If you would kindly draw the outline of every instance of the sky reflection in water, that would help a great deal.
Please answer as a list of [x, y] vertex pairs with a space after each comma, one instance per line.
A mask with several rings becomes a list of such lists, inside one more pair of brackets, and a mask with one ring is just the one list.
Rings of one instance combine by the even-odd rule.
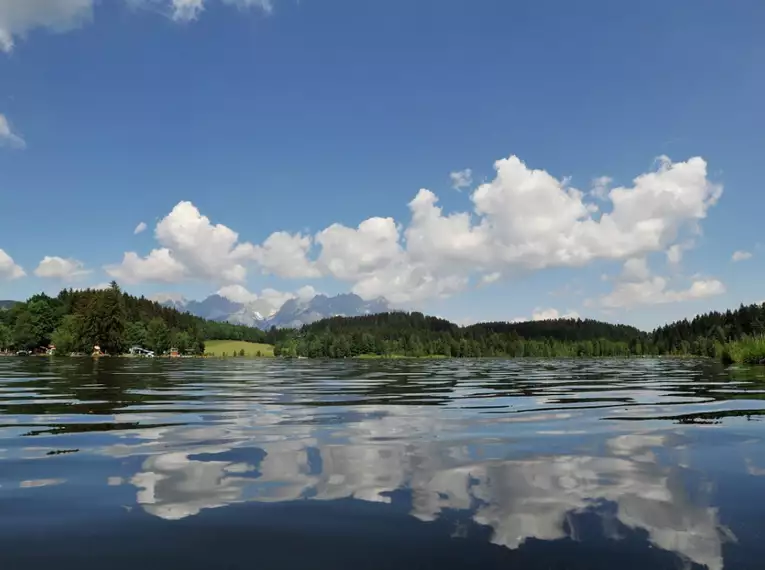
[[[56, 360], [0, 358], [0, 557], [25, 568], [42, 567], [41, 545], [59, 567], [101, 567], [110, 556], [133, 563], [187, 556], [185, 567], [208, 567], [223, 563], [249, 568], [252, 561], [237, 550], [256, 544], [262, 562], [358, 567], [360, 555], [368, 567], [417, 566], [438, 560], [438, 567], [459, 567], [467, 560], [504, 568], [514, 559], [528, 568], [605, 568], [616, 563], [626, 568], [760, 568], [764, 508], [755, 503], [765, 489], [761, 405], [765, 382], [758, 371], [726, 371], [711, 362], [663, 360], [605, 361], [520, 361], [356, 362]], [[221, 553], [194, 538], [199, 531], [226, 543]], [[90, 548], [91, 557], [82, 559], [78, 546]]]

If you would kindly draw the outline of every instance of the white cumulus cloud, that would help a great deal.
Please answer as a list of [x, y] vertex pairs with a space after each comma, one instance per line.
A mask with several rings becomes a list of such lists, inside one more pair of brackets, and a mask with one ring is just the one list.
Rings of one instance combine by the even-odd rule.
[[363, 297], [384, 296], [396, 302], [415, 301], [430, 297], [450, 295], [466, 287], [474, 274], [490, 275], [497, 272], [526, 272], [561, 266], [582, 266], [595, 260], [625, 260], [668, 249], [687, 231], [693, 231], [722, 194], [722, 187], [707, 180], [707, 163], [699, 156], [677, 164], [664, 157], [659, 158], [658, 169], [635, 177], [632, 186], [612, 188], [606, 197], [611, 203], [610, 211], [597, 216], [582, 192], [542, 170], [531, 170], [516, 156], [496, 162], [496, 179], [479, 186], [472, 194], [473, 211], [445, 213], [433, 192], [423, 188], [410, 203], [411, 222], [403, 229], [391, 219], [371, 218], [354, 229], [335, 224], [317, 235], [316, 243], [322, 247], [319, 263], [329, 275], [352, 283], [353, 290]]
[[570, 310], [564, 313], [561, 312], [554, 308], [536, 308], [530, 317], [524, 316], [511, 319], [510, 322], [515, 323], [534, 321], [540, 321], [562, 319], [577, 319], [581, 318], [578, 312]]
[[0, 0], [0, 50], [10, 52], [14, 47], [16, 38], [24, 38], [29, 31], [38, 28], [42, 28], [55, 32], [65, 32], [79, 27], [92, 19], [93, 13], [94, 0]]
[[13, 259], [2, 249], [0, 249], [0, 280], [11, 280], [20, 278], [26, 275], [26, 274], [22, 267], [15, 263]]
[[304, 286], [293, 292], [286, 292], [280, 291], [270, 288], [263, 289], [260, 294], [251, 292], [243, 286], [238, 284], [224, 286], [218, 290], [217, 294], [230, 300], [237, 303], [253, 303], [262, 299], [274, 309], [278, 310], [287, 300], [296, 299], [300, 301], [308, 301], [314, 298], [318, 293], [316, 289], [310, 285]]
[[259, 299], [258, 295], [249, 291], [244, 286], [237, 284], [232, 285], [228, 285], [221, 288], [217, 291], [217, 294], [236, 303], [250, 303]]
[[645, 258], [635, 258], [626, 261], [624, 264], [622, 274], [622, 279], [629, 281], [639, 281], [648, 279], [651, 274]]
[[515, 156], [495, 162], [496, 178], [479, 186], [471, 194], [472, 211], [445, 212], [432, 191], [422, 188], [408, 204], [411, 218], [405, 225], [391, 218], [371, 217], [352, 228], [335, 222], [313, 236], [277, 230], [260, 245], [239, 241], [238, 234], [224, 225], [214, 225], [189, 202], [180, 202], [158, 226], [155, 234], [160, 247], [144, 258], [129, 252], [121, 265], [108, 267], [111, 274], [129, 282], [160, 276], [160, 280], [207, 279], [224, 285], [244, 282], [247, 263], [257, 264], [261, 271], [292, 279], [331, 277], [350, 284], [351, 290], [366, 299], [382, 296], [394, 303], [409, 303], [456, 294], [473, 283], [488, 283], [500, 277], [555, 267], [580, 267], [596, 260], [625, 260], [632, 279], [645, 278], [648, 271], [643, 258], [649, 253], [664, 252], [673, 260], [688, 245], [686, 234], [694, 232], [721, 195], [723, 188], [707, 179], [707, 163], [699, 156], [680, 163], [661, 157], [655, 170], [637, 176], [630, 187], [615, 187], [608, 192], [602, 213], [596, 212], [584, 193], [545, 171], [531, 169]]
[[297, 299], [301, 301], [309, 301], [319, 294], [317, 290], [313, 286], [307, 285], [298, 289], [295, 294]]
[[245, 281], [246, 269], [242, 263], [251, 253], [253, 245], [239, 242], [238, 234], [222, 224], [214, 224], [190, 202], [184, 201], [177, 204], [169, 214], [158, 223], [154, 235], [162, 248], [154, 249], [147, 257], [140, 257], [136, 252], [126, 252], [121, 264], [106, 266], [107, 273], [128, 283], [147, 281], [177, 282], [186, 279], [200, 279], [228, 283]]
[[537, 309], [532, 315], [531, 321], [539, 321], [561, 319], [577, 319], [581, 317], [576, 311], [569, 311], [562, 314], [557, 310], [553, 308], [549, 308], [547, 309]]
[[23, 138], [13, 132], [10, 124], [5, 115], [0, 114], [0, 147], [5, 146], [12, 148], [21, 149], [25, 148], [26, 144]]
[[752, 257], [752, 253], [746, 251], [742, 251], [740, 250], [735, 252], [734, 252], [732, 256], [732, 261], [734, 262], [738, 262], [750, 259]]
[[471, 169], [467, 169], [450, 173], [450, 178], [452, 183], [452, 187], [456, 190], [460, 191], [464, 189], [468, 188], [472, 185], [473, 181], [472, 174], [473, 174]]
[[245, 258], [258, 262], [264, 272], [274, 274], [281, 277], [294, 279], [319, 277], [321, 273], [314, 263], [307, 258], [312, 245], [312, 237], [299, 234], [290, 234], [286, 232], [276, 232], [269, 236], [261, 246], [247, 247]]
[[90, 274], [90, 270], [85, 269], [84, 264], [80, 261], [70, 258], [63, 258], [56, 256], [45, 256], [40, 262], [34, 272], [36, 276], [43, 278], [57, 279], [65, 281], [74, 281]]
[[623, 272], [610, 293], [601, 298], [600, 303], [605, 308], [629, 308], [641, 305], [655, 305], [688, 301], [706, 298], [725, 293], [726, 288], [719, 280], [706, 278], [697, 275], [692, 278], [692, 282], [687, 288], [679, 289], [670, 289], [668, 280], [664, 277], [651, 275], [646, 266], [637, 263], [633, 260], [629, 260], [625, 265]]
[[165, 248], [154, 249], [147, 257], [140, 257], [136, 252], [126, 252], [120, 264], [108, 265], [104, 268], [111, 277], [127, 283], [138, 283], [146, 281], [173, 283], [183, 280], [187, 275], [187, 269], [173, 257], [169, 249]]
[[666, 253], [668, 262], [673, 265], [679, 264], [682, 259], [683, 251], [682, 247], [678, 244], [674, 244], [668, 249]]
[[146, 223], [144, 222], [140, 222], [136, 227], [134, 230], [134, 235], [137, 235], [145, 231], [148, 227]]

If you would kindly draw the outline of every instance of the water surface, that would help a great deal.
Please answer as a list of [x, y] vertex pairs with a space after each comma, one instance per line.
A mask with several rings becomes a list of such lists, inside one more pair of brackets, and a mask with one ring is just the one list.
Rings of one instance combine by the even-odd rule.
[[765, 376], [758, 370], [725, 370], [713, 362], [694, 360], [567, 360], [385, 361], [175, 360], [0, 358], [0, 567], [4, 569], [199, 568], [404, 568], [645, 569], [763, 569], [765, 565], [765, 452], [763, 423]]

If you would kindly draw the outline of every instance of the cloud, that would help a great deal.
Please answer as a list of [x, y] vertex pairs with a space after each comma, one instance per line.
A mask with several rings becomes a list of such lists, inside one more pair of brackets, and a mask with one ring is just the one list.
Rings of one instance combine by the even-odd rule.
[[300, 288], [296, 291], [296, 298], [301, 301], [309, 301], [315, 297], [319, 293], [313, 286], [307, 285]]
[[[210, 3], [210, 0], [170, 0], [173, 20], [186, 22], [196, 20], [203, 12], [206, 4]], [[241, 10], [252, 8], [258, 8], [267, 13], [271, 13], [273, 9], [273, 4], [271, 0], [219, 0], [224, 4], [235, 6]]]
[[557, 310], [553, 308], [549, 308], [547, 309], [536, 309], [531, 318], [532, 321], [538, 321], [562, 319], [577, 319], [581, 317], [576, 311], [572, 311], [562, 314]]
[[261, 246], [247, 247], [245, 258], [255, 261], [259, 264], [264, 272], [291, 279], [320, 277], [321, 273], [314, 263], [307, 258], [312, 245], [312, 239], [299, 233], [295, 234], [290, 234], [286, 232], [276, 232], [269, 236]]
[[501, 272], [495, 272], [481, 276], [481, 284], [487, 285], [493, 283], [497, 281], [501, 278]]
[[102, 282], [94, 285], [82, 286], [72, 288], [75, 290], [81, 291], [86, 290], [105, 290], [111, 288], [111, 283], [106, 282]]
[[0, 280], [11, 280], [20, 278], [25, 276], [26, 274], [22, 267], [16, 264], [12, 258], [2, 249], [0, 249]]
[[309, 285], [301, 287], [295, 292], [283, 292], [270, 288], [264, 289], [259, 295], [250, 291], [243, 286], [238, 284], [224, 286], [218, 290], [217, 294], [230, 300], [237, 303], [252, 303], [259, 300], [264, 300], [277, 311], [287, 300], [296, 299], [300, 301], [308, 301], [314, 298], [318, 293], [316, 289]]
[[239, 243], [237, 233], [222, 224], [212, 224], [191, 202], [183, 201], [177, 204], [169, 214], [158, 223], [154, 234], [162, 248], [152, 250], [149, 255], [143, 258], [133, 251], [125, 253], [122, 263], [105, 267], [108, 274], [129, 283], [148, 281], [176, 282], [186, 279], [199, 279], [228, 283], [245, 281], [246, 269], [241, 262], [251, 255], [253, 244]]
[[134, 235], [138, 235], [146, 230], [148, 226], [145, 222], [140, 222], [136, 227], [134, 230]]
[[575, 311], [568, 311], [562, 314], [556, 309], [552, 308], [536, 308], [530, 317], [526, 316], [516, 317], [510, 320], [511, 323], [519, 323], [533, 321], [539, 321], [563, 319], [578, 319], [582, 317]]
[[[403, 304], [453, 295], [467, 288], [471, 282], [490, 282], [496, 274], [511, 276], [556, 267], [582, 267], [596, 260], [637, 260], [650, 253], [673, 251], [676, 258], [678, 244], [687, 244], [686, 235], [695, 231], [722, 194], [722, 187], [707, 180], [707, 163], [700, 157], [674, 163], [668, 157], [660, 157], [655, 170], [636, 176], [631, 186], [610, 189], [603, 212], [588, 201], [584, 193], [545, 171], [528, 168], [516, 155], [495, 162], [496, 178], [479, 186], [471, 194], [472, 211], [445, 212], [432, 191], [422, 188], [409, 203], [410, 219], [407, 225], [398, 223], [392, 218], [372, 217], [352, 228], [335, 222], [314, 236], [275, 231], [260, 245], [239, 241], [236, 232], [222, 225], [214, 225], [189, 202], [180, 202], [158, 226], [155, 234], [161, 247], [144, 258], [129, 252], [121, 265], [107, 268], [111, 275], [135, 280], [156, 279], [207, 279], [225, 284], [242, 283], [246, 276], [245, 263], [256, 263], [261, 270], [287, 279], [330, 277], [350, 284], [351, 290], [366, 299], [382, 296], [394, 303]], [[642, 269], [633, 261], [632, 271]]]
[[611, 177], [606, 176], [602, 176], [592, 180], [590, 195], [599, 200], [606, 200], [608, 197], [608, 193], [613, 180]]
[[228, 285], [221, 288], [217, 291], [217, 294], [236, 303], [248, 303], [256, 301], [259, 298], [258, 295], [250, 292], [244, 286], [236, 284], [237, 285]]
[[70, 258], [67, 259], [56, 256], [45, 256], [34, 271], [35, 275], [42, 278], [58, 279], [65, 281], [73, 281], [86, 276], [92, 272], [84, 268], [84, 264], [80, 261]]
[[450, 173], [450, 178], [452, 183], [452, 187], [456, 190], [460, 191], [467, 188], [471, 186], [473, 182], [471, 169], [466, 169], [464, 170]]
[[204, 0], [172, 0], [173, 19], [181, 21], [188, 21], [195, 20], [204, 9]]
[[127, 283], [138, 283], [147, 281], [173, 283], [183, 280], [187, 275], [187, 269], [173, 257], [169, 249], [163, 248], [152, 250], [148, 256], [142, 258], [134, 252], [126, 252], [120, 264], [108, 265], [104, 268], [111, 277]]
[[674, 244], [666, 251], [667, 259], [668, 263], [675, 265], [679, 264], [682, 259], [683, 251], [682, 246], [678, 244]]
[[0, 147], [5, 146], [17, 149], [22, 149], [26, 147], [26, 144], [23, 138], [13, 132], [9, 123], [5, 115], [0, 114]]
[[396, 263], [403, 255], [403, 250], [400, 244], [400, 231], [393, 218], [374, 217], [364, 221], [356, 228], [349, 228], [336, 223], [317, 234], [316, 243], [323, 248], [318, 261], [324, 272], [342, 280], [351, 281], [359, 281], [377, 274], [382, 270]]
[[161, 293], [155, 294], [149, 297], [149, 300], [162, 304], [169, 303], [167, 302], [176, 303], [186, 303], [186, 298], [181, 293], [173, 292], [168, 292], [166, 293]]
[[629, 281], [639, 281], [648, 279], [650, 276], [650, 272], [645, 258], [636, 258], [625, 261], [622, 273], [622, 279]]
[[738, 262], [750, 259], [752, 257], [752, 253], [745, 251], [737, 251], [733, 253], [732, 257], [732, 261], [734, 262]]
[[707, 163], [699, 156], [677, 164], [661, 156], [656, 170], [637, 176], [630, 187], [618, 187], [609, 191], [610, 211], [598, 215], [582, 193], [544, 171], [530, 169], [516, 156], [495, 162], [496, 179], [479, 186], [471, 195], [473, 211], [444, 213], [434, 192], [422, 188], [409, 204], [411, 222], [403, 229], [390, 218], [371, 218], [354, 229], [335, 224], [317, 236], [316, 242], [323, 248], [319, 258], [320, 265], [332, 276], [353, 283], [353, 291], [366, 298], [381, 295], [400, 302], [417, 301], [427, 297], [451, 295], [465, 288], [474, 274], [530, 272], [552, 267], [579, 267], [596, 260], [623, 260], [670, 248], [687, 231], [693, 231], [721, 196], [722, 187], [707, 180]]
[[694, 276], [691, 285], [685, 289], [670, 289], [666, 278], [659, 276], [652, 276], [645, 265], [629, 260], [625, 265], [622, 274], [615, 284], [612, 292], [601, 298], [600, 303], [605, 308], [628, 308], [641, 305], [655, 305], [696, 300], [718, 295], [725, 293], [726, 289], [723, 283], [715, 279], [707, 279], [700, 276]]
[[[24, 38], [30, 31], [40, 28], [59, 33], [73, 30], [93, 21], [95, 0], [0, 0], [0, 51], [10, 52], [14, 49], [17, 38]], [[149, 7], [180, 22], [188, 22], [198, 19], [207, 5], [216, 0], [125, 0], [126, 4], [135, 7]], [[267, 14], [273, 11], [273, 0], [217, 0], [222, 4], [235, 7], [242, 11], [248, 9], [259, 9]]]
[[13, 50], [16, 38], [24, 38], [29, 31], [38, 28], [45, 28], [54, 32], [65, 32], [79, 27], [92, 19], [94, 0], [0, 0], [0, 50], [9, 52]]

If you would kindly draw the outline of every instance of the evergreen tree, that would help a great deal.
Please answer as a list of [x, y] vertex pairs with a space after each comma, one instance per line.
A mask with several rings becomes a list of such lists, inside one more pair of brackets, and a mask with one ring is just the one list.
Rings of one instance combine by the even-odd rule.
[[6, 351], [12, 347], [12, 341], [13, 337], [11, 328], [4, 323], [0, 323], [0, 351]]
[[134, 347], [132, 346], [144, 347], [147, 343], [147, 330], [146, 325], [142, 322], [133, 321], [126, 324], [124, 333], [125, 335], [125, 343], [127, 347]]
[[170, 331], [164, 321], [160, 318], [154, 318], [149, 323], [147, 327], [146, 342], [149, 348], [159, 355], [165, 353], [170, 347], [171, 340]]
[[86, 348], [82, 346], [82, 318], [78, 315], [65, 315], [61, 323], [52, 335], [52, 343], [56, 348], [56, 354], [63, 355], [82, 351]]

